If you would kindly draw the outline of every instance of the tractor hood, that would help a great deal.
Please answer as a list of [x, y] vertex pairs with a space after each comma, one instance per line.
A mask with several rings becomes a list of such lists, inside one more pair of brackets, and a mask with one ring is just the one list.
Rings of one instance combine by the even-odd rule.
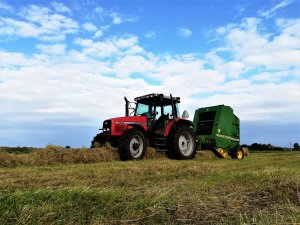
[[133, 123], [133, 124], [137, 123], [135, 124], [145, 124], [147, 121], [146, 116], [130, 116], [126, 117], [121, 117], [111, 118], [112, 123], [120, 124], [124, 123], [129, 124]]
[[103, 133], [105, 134], [109, 134], [115, 136], [119, 136], [123, 134], [125, 130], [129, 129], [135, 126], [138, 126], [142, 128], [146, 131], [147, 129], [147, 120], [146, 116], [130, 116], [126, 117], [118, 117], [109, 119], [104, 121], [103, 124]]

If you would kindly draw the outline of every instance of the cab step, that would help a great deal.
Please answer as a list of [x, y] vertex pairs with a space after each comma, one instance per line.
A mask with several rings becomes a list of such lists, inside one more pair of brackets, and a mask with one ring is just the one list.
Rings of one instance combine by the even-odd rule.
[[156, 145], [154, 146], [161, 147], [166, 147], [167, 145], [167, 138], [163, 137], [158, 137], [160, 138], [156, 137], [155, 140], [154, 144]]

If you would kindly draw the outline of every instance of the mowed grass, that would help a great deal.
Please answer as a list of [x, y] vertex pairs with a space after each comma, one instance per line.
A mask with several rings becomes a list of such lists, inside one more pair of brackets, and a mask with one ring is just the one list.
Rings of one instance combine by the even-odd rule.
[[300, 152], [268, 152], [264, 153], [252, 153], [243, 160], [221, 159], [209, 157], [198, 157], [193, 160], [182, 161], [172, 160], [162, 157], [144, 160], [123, 162], [118, 160], [110, 160], [94, 163], [56, 163], [8, 167], [0, 167], [0, 224], [296, 224], [300, 224]]

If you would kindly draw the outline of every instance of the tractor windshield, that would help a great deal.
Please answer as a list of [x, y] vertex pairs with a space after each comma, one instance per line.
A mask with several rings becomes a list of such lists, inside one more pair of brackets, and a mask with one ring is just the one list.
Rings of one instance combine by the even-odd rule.
[[150, 112], [149, 105], [148, 105], [141, 103], [137, 103], [135, 114], [137, 116], [144, 115], [149, 112]]

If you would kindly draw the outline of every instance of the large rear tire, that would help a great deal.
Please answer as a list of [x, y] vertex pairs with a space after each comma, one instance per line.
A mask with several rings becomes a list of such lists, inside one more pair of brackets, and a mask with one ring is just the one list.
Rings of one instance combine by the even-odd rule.
[[169, 158], [176, 159], [192, 159], [194, 158], [196, 153], [195, 136], [192, 129], [186, 125], [182, 126], [181, 124], [172, 136], [170, 140], [170, 145], [167, 154]]
[[123, 160], [132, 160], [143, 159], [145, 154], [146, 149], [146, 145], [145, 138], [143, 134], [143, 133], [138, 130], [133, 128], [128, 130], [120, 137], [119, 146], [119, 151], [120, 159]]

